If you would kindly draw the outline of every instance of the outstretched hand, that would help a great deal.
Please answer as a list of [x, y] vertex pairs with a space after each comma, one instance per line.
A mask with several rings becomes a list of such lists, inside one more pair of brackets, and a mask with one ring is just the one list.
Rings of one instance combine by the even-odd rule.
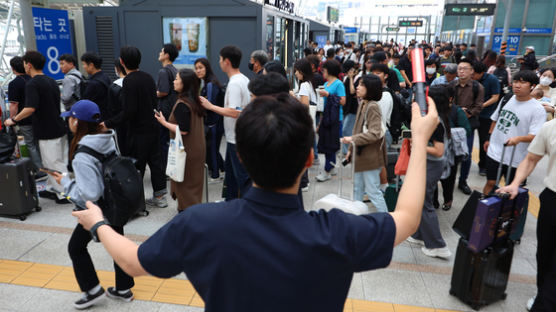
[[438, 114], [435, 103], [432, 98], [428, 97], [427, 99], [428, 105], [428, 111], [425, 116], [421, 116], [421, 112], [418, 103], [414, 102], [412, 104], [412, 119], [411, 123], [412, 141], [413, 144], [421, 144], [426, 145], [439, 123]]

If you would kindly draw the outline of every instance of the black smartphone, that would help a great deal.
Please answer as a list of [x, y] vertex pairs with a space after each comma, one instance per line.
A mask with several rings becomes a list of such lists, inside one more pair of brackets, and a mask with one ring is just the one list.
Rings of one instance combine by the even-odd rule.
[[57, 173], [60, 174], [62, 173], [60, 171], [46, 168], [40, 168], [39, 171], [49, 174]]
[[403, 130], [402, 133], [402, 138], [405, 139], [411, 139], [411, 130]]
[[341, 164], [343, 165], [341, 166], [345, 166], [350, 162], [349, 159], [345, 158], [343, 159]]

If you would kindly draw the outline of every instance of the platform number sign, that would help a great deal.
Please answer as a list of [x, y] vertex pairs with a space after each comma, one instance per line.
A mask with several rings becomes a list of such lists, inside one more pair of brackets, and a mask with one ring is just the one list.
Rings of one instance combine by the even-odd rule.
[[46, 62], [43, 70], [45, 74], [55, 79], [62, 79], [64, 75], [61, 70], [59, 61], [59, 57], [63, 54], [71, 54], [72, 50], [68, 12], [64, 10], [48, 9], [44, 8], [32, 7], [33, 17], [33, 22], [36, 38], [37, 50], [45, 56]]
[[[518, 54], [519, 45], [520, 41], [520, 36], [518, 35], [514, 35], [516, 36], [508, 36], [507, 43], [507, 48], [506, 55], [509, 56], [517, 56]], [[496, 35], [493, 37], [493, 41], [492, 50], [498, 53], [500, 53], [500, 49], [501, 45], [502, 37], [501, 35]]]

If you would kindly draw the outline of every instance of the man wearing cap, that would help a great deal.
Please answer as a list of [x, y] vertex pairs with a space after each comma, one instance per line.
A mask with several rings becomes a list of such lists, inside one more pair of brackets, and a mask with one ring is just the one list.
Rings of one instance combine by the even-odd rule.
[[521, 66], [520, 70], [531, 70], [535, 71], [539, 66], [538, 62], [536, 60], [535, 50], [534, 46], [528, 46], [524, 55], [523, 58], [518, 59], [521, 64]]
[[457, 64], [447, 64], [445, 68], [444, 69], [444, 75], [441, 76], [437, 78], [432, 82], [431, 86], [446, 84], [447, 84], [453, 81], [457, 81], [458, 77], [457, 76]]
[[[389, 68], [389, 71], [386, 83], [388, 88], [397, 93], [401, 91], [400, 82], [398, 80], [396, 72], [393, 69]], [[376, 63], [388, 65], [388, 61], [389, 61], [386, 53], [382, 51], [379, 51], [374, 53], [371, 59], [374, 63]]]

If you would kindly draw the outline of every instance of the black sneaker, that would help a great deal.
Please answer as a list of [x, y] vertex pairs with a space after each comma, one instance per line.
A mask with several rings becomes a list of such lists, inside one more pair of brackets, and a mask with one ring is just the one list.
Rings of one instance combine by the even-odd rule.
[[468, 185], [466, 184], [468, 183], [460, 183], [458, 186], [458, 187], [464, 194], [469, 195], [473, 192], [472, 191]]
[[105, 296], [105, 291], [101, 286], [101, 288], [97, 293], [93, 294], [88, 294], [84, 295], [81, 299], [73, 303], [75, 308], [80, 310], [85, 309], [96, 304], [102, 300]]
[[56, 194], [52, 192], [45, 190], [38, 192], [39, 197], [44, 198], [50, 199], [53, 200], [57, 200], [58, 198]]
[[107, 288], [107, 296], [114, 299], [118, 299], [122, 300], [126, 302], [131, 302], [134, 298], [134, 297], [133, 293], [129, 290], [123, 294], [121, 294], [117, 291], [115, 287], [111, 287]]
[[67, 204], [71, 204], [71, 202], [67, 199], [65, 198], [61, 198], [63, 199], [57, 199], [55, 200], [56, 204], [63, 205]]

